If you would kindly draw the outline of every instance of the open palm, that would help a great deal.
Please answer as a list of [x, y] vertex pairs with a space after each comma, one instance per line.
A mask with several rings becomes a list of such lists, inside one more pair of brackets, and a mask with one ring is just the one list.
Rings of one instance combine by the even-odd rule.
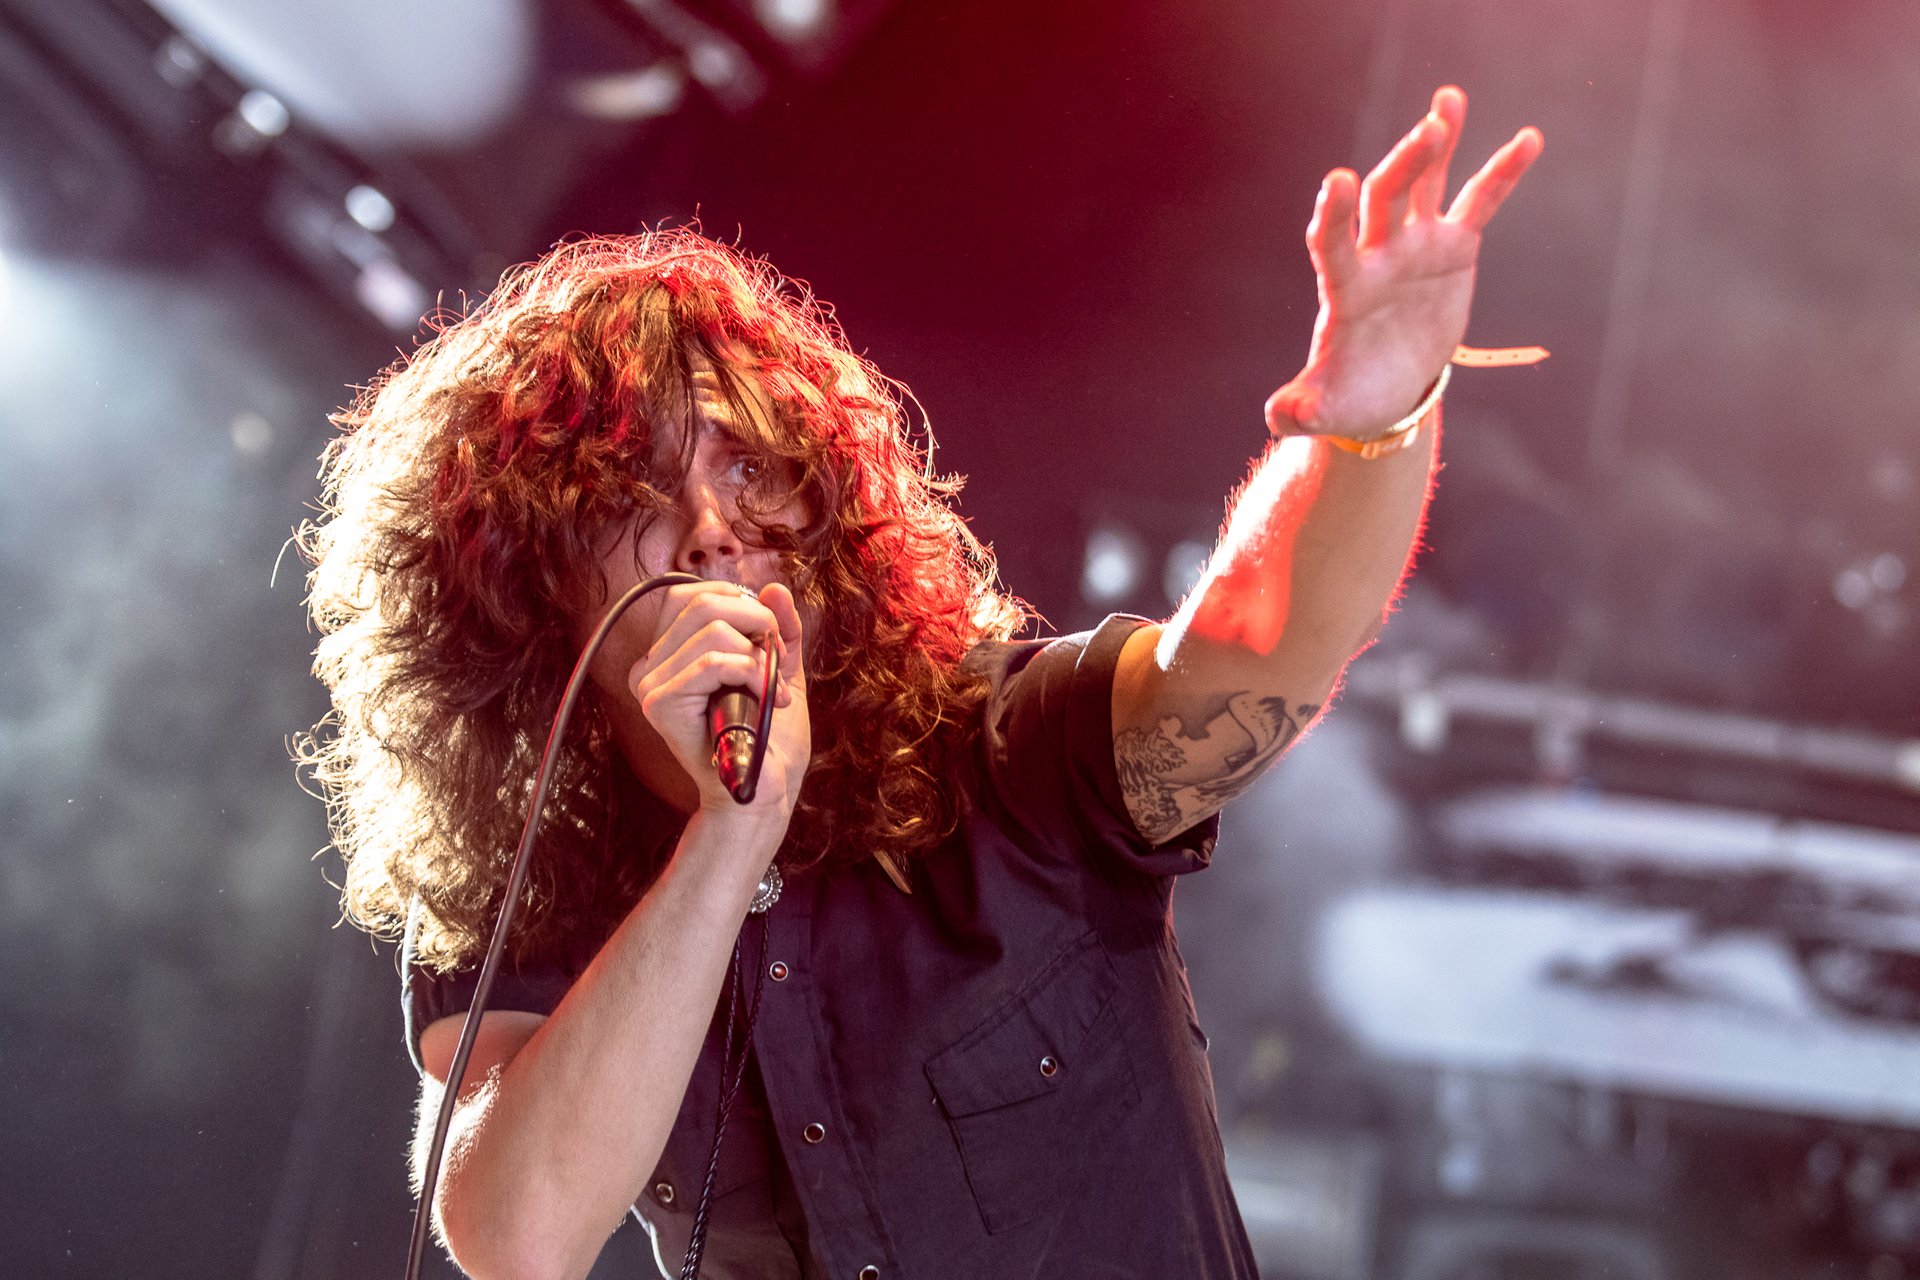
[[1414, 407], [1448, 361], [1466, 331], [1482, 232], [1545, 145], [1537, 128], [1523, 128], [1466, 183], [1450, 206], [1443, 209], [1450, 165], [1468, 107], [1463, 91], [1450, 85], [1435, 92], [1430, 114], [1408, 132], [1362, 183], [1351, 169], [1335, 169], [1323, 182], [1306, 238], [1317, 276], [1320, 306], [1306, 367], [1267, 402], [1268, 423], [1276, 435], [1306, 432], [1364, 439], [1379, 435]]

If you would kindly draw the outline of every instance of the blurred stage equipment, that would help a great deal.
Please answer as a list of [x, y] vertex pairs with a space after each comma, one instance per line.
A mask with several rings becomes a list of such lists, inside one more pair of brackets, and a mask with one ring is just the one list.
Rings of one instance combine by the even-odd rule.
[[1442, 668], [1431, 655], [1365, 658], [1351, 670], [1347, 695], [1388, 727], [1386, 767], [1418, 810], [1428, 839], [1406, 878], [1342, 893], [1318, 921], [1312, 959], [1316, 990], [1398, 1114], [1380, 1191], [1384, 1276], [1405, 1280], [1544, 1275], [1673, 1278], [1699, 1273], [1700, 1217], [1764, 1203], [1780, 1247], [1825, 1249], [1834, 1257], [1920, 1261], [1920, 847], [1920, 742]]
[[1226, 1153], [1236, 1200], [1263, 1271], [1301, 1280], [1372, 1280], [1376, 1235], [1380, 1227], [1378, 1195], [1386, 1144], [1367, 1134], [1297, 1133], [1280, 1136], [1237, 1135]]
[[1395, 703], [1404, 742], [1415, 750], [1429, 754], [1446, 748], [1450, 732], [1460, 723], [1473, 721], [1514, 727], [1531, 734], [1540, 768], [1559, 774], [1578, 773], [1584, 744], [1597, 740], [1644, 750], [1698, 753], [1730, 760], [1794, 768], [1836, 777], [1886, 785], [1920, 795], [1920, 738], [1903, 739], [1668, 704], [1652, 700], [1469, 673], [1434, 674], [1419, 657], [1391, 665], [1375, 663], [1356, 664], [1347, 687], [1358, 698]]
[[0, 0], [0, 99], [20, 123], [0, 140], [0, 233], [9, 247], [88, 256], [153, 252], [173, 238], [200, 248], [224, 231], [267, 234], [330, 294], [404, 335], [433, 310], [490, 290], [504, 266], [533, 256], [570, 226], [552, 225], [558, 211], [587, 191], [625, 231], [646, 222], [646, 152], [667, 134], [756, 109], [778, 83], [820, 80], [839, 67], [891, 6], [891, 0], [569, 0], [555, 4], [486, 0], [446, 10], [346, 0], [291, 6], [211, 0]]

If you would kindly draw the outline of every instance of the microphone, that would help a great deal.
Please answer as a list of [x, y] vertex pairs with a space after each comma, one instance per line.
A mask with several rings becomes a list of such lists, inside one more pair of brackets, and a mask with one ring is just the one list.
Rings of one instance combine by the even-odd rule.
[[778, 677], [778, 659], [771, 643], [766, 646], [762, 690], [759, 696], [744, 686], [724, 686], [709, 695], [707, 710], [709, 731], [713, 741], [713, 764], [722, 783], [737, 803], [745, 805], [754, 799], [771, 724], [775, 683]]
[[761, 699], [743, 686], [728, 686], [711, 693], [708, 702], [708, 723], [713, 742], [713, 763], [722, 783], [737, 802], [743, 804], [750, 803], [758, 786], [758, 732]]

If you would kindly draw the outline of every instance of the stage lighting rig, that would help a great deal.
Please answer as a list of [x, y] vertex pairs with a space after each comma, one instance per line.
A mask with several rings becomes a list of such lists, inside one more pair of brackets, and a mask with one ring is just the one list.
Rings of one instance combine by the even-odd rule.
[[691, 7], [669, 0], [609, 0], [638, 19], [651, 35], [672, 51], [689, 80], [707, 93], [716, 104], [729, 113], [741, 114], [758, 105], [768, 91], [768, 78], [747, 48], [719, 25], [697, 14]]
[[481, 241], [465, 218], [402, 160], [374, 165], [309, 125], [281, 94], [239, 78], [189, 34], [173, 28], [153, 8], [127, 0], [8, 0], [0, 9], [0, 62], [8, 70], [1, 93], [39, 127], [10, 132], [0, 143], [0, 167], [14, 212], [13, 244], [49, 253], [77, 256], [149, 255], [177, 262], [182, 247], [225, 241], [261, 226], [333, 293], [366, 309], [397, 333], [413, 330], [438, 291], [480, 283]]

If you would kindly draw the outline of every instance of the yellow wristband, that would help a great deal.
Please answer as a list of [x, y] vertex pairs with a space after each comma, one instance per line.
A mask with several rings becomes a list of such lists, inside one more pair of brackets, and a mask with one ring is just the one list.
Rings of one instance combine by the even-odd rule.
[[1366, 440], [1361, 440], [1333, 435], [1319, 435], [1314, 438], [1323, 439], [1343, 450], [1368, 460], [1386, 456], [1408, 447], [1418, 439], [1419, 429], [1437, 405], [1449, 382], [1452, 365], [1447, 364], [1415, 409], [1379, 436]]

